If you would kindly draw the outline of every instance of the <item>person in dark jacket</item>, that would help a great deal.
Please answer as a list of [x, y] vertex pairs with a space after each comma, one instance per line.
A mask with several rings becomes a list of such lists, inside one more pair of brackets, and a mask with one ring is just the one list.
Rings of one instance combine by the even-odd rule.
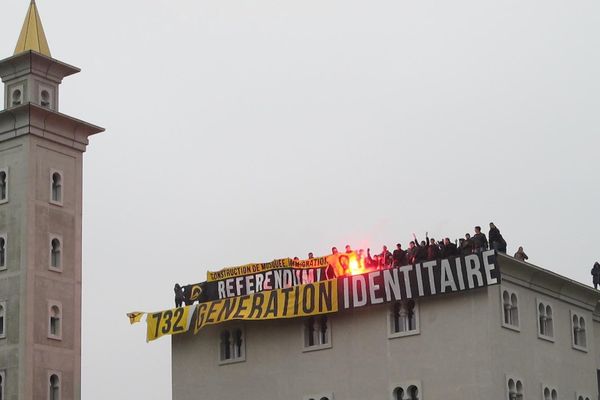
[[500, 233], [499, 229], [492, 222], [489, 224], [490, 230], [488, 236], [490, 245], [491, 243], [491, 248], [499, 252], [506, 253], [507, 244]]
[[425, 241], [421, 241], [420, 245], [417, 238], [415, 234], [413, 232], [413, 237], [415, 240], [416, 249], [414, 255], [414, 263], [417, 263], [422, 262], [427, 260], [428, 253], [429, 241], [428, 235], [426, 232], [426, 239]]
[[475, 230], [475, 234], [472, 239], [473, 247], [474, 252], [482, 252], [488, 249], [488, 241], [484, 233], [481, 232], [481, 226], [477, 226], [473, 229]]
[[449, 238], [445, 238], [443, 241], [441, 248], [441, 257], [443, 258], [447, 258], [451, 257], [458, 256], [458, 249], [456, 244], [451, 242]]
[[397, 249], [393, 252], [392, 256], [393, 260], [393, 266], [396, 267], [403, 266], [408, 264], [407, 259], [407, 252], [403, 250], [400, 243], [397, 244]]
[[380, 265], [383, 268], [390, 268], [392, 264], [392, 253], [388, 250], [387, 246], [383, 245], [382, 251], [379, 255]]
[[408, 253], [406, 255], [408, 264], [414, 264], [415, 254], [417, 250], [417, 248], [414, 240], [409, 243], [409, 247], [406, 253]]
[[427, 260], [430, 261], [440, 258], [440, 249], [434, 238], [429, 240], [429, 245], [427, 249]]
[[594, 288], [597, 289], [599, 284], [600, 284], [600, 263], [596, 261], [591, 271], [592, 277], [593, 275], [593, 280]]
[[466, 233], [468, 234], [465, 234], [465, 238], [461, 240], [460, 245], [460, 254], [464, 256], [465, 255], [472, 254], [473, 252], [473, 243], [470, 234]]
[[177, 282], [174, 287], [175, 297], [175, 305], [177, 308], [181, 307], [184, 301], [184, 294], [183, 290], [180, 285]]

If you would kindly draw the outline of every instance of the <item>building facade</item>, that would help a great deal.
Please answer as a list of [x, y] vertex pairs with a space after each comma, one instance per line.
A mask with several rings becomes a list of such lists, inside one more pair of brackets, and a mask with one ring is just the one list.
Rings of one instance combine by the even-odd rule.
[[0, 113], [0, 400], [62, 400], [81, 399], [81, 307], [82, 163], [89, 137], [104, 129], [59, 113], [59, 85], [65, 77], [77, 73], [79, 69], [52, 58], [36, 6], [32, 0], [13, 56], [0, 61], [0, 76], [4, 84], [4, 108]]
[[173, 400], [211, 399], [316, 400], [433, 399], [437, 400], [490, 399], [594, 400], [598, 398], [600, 362], [600, 310], [597, 306], [600, 292], [536, 266], [499, 254], [496, 262], [501, 272], [501, 284], [465, 292], [428, 297], [408, 302], [380, 305], [313, 318], [230, 323], [205, 327], [195, 336], [190, 333], [172, 336]]

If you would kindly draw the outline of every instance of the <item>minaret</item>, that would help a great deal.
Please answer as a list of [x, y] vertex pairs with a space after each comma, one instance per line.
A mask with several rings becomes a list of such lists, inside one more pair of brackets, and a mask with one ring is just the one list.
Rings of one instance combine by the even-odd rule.
[[82, 253], [82, 163], [89, 136], [99, 133], [104, 129], [59, 112], [59, 86], [63, 78], [79, 72], [77, 68], [52, 58], [35, 2], [32, 0], [13, 56], [0, 61], [0, 76], [4, 84], [4, 108], [0, 113], [0, 399], [5, 400], [77, 400], [81, 399], [81, 301]]

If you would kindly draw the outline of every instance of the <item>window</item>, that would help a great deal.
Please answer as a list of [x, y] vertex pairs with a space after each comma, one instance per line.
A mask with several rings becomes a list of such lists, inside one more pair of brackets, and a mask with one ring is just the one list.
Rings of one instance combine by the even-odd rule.
[[235, 328], [233, 329], [227, 329], [222, 331], [219, 338], [219, 360], [221, 364], [236, 362], [245, 361], [245, 343], [244, 332], [242, 328]]
[[518, 298], [517, 293], [506, 289], [502, 289], [502, 295], [503, 315], [502, 326], [514, 330], [519, 331], [519, 321]]
[[552, 341], [554, 340], [553, 323], [553, 312], [552, 308], [548, 303], [539, 301], [537, 302], [538, 332], [538, 337], [548, 340]]
[[556, 388], [544, 385], [542, 385], [542, 399], [545, 400], [558, 400], [558, 392]]
[[40, 93], [40, 102], [42, 107], [44, 107], [48, 108], [50, 105], [50, 95], [48, 91], [46, 90], [42, 90]]
[[5, 338], [6, 336], [6, 302], [4, 301], [0, 301], [0, 339]]
[[52, 236], [50, 240], [50, 268], [54, 270], [62, 270], [62, 250], [61, 239], [57, 236]]
[[584, 351], [587, 351], [586, 324], [585, 318], [581, 315], [572, 311], [571, 312], [572, 344], [573, 348]]
[[304, 400], [334, 400], [334, 398], [333, 393], [320, 393], [322, 394], [306, 396], [305, 395]]
[[2, 203], [6, 203], [8, 200], [8, 170], [6, 169], [0, 169], [0, 204]]
[[523, 385], [521, 380], [513, 377], [507, 377], [507, 400], [524, 400], [524, 390]]
[[591, 396], [582, 394], [577, 394], [576, 397], [577, 400], [591, 400], [592, 398]]
[[0, 270], [3, 270], [7, 268], [7, 239], [5, 234], [0, 234]]
[[304, 348], [303, 351], [309, 351], [327, 348], [331, 348], [331, 337], [330, 322], [328, 317], [323, 315], [324, 316], [316, 316], [310, 317], [304, 320], [303, 327]]
[[51, 172], [51, 184], [50, 203], [57, 205], [62, 205], [63, 199], [63, 180], [62, 173], [53, 169]]
[[61, 391], [60, 378], [58, 374], [56, 373], [51, 373], [49, 377], [49, 384], [48, 399], [51, 400], [60, 400], [61, 396]]
[[49, 308], [48, 312], [49, 316], [48, 321], [48, 336], [50, 339], [61, 340], [62, 338], [62, 314], [61, 305], [55, 302], [49, 304]]
[[420, 386], [420, 382], [408, 382], [396, 385], [392, 391], [392, 400], [422, 400]]
[[11, 106], [17, 106], [22, 104], [22, 90], [20, 86], [19, 88], [17, 88], [12, 91], [11, 100]]
[[418, 319], [418, 306], [413, 299], [409, 300], [403, 301], [398, 301], [392, 304], [391, 303], [388, 321], [388, 337], [392, 338], [413, 335], [420, 333]]
[[5, 371], [0, 371], [0, 400], [4, 400], [5, 398], [5, 384], [6, 376]]

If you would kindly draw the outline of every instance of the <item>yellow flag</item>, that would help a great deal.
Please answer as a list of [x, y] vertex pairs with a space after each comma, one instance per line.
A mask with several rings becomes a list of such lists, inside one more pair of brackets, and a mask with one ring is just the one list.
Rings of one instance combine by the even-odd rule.
[[142, 318], [145, 313], [143, 312], [136, 311], [134, 312], [127, 313], [128, 318], [129, 316], [130, 324], [132, 324], [137, 323], [141, 321]]

